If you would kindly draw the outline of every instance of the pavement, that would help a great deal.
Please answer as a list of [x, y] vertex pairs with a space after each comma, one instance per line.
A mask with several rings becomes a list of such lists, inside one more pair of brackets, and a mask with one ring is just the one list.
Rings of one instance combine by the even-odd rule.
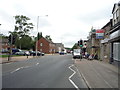
[[0, 58], [0, 64], [8, 63], [12, 62], [16, 62], [25, 60], [29, 60], [31, 58], [35, 58], [37, 57], [30, 56], [29, 55], [27, 59], [27, 56], [17, 56], [15, 57], [11, 57], [11, 58], [8, 62], [8, 57], [6, 58]]
[[93, 60], [91, 61], [86, 59], [82, 59], [81, 62], [79, 59], [75, 59], [75, 64], [78, 69], [78, 70], [82, 76], [84, 80], [90, 89], [91, 88], [117, 88], [118, 90], [119, 86], [118, 84], [119, 78], [118, 76], [120, 76], [120, 72], [117, 71], [119, 70], [117, 66], [107, 63], [103, 62], [104, 61]]
[[[13, 56], [15, 57], [11, 57], [11, 58], [8, 62], [8, 57], [4, 58], [0, 58], [0, 64], [8, 63], [12, 62], [16, 62], [26, 60], [28, 60], [32, 58], [37, 58], [41, 56], [36, 56], [38, 57], [34, 56], [28, 56], [28, 59], [27, 56]], [[59, 55], [57, 54], [45, 54], [46, 56], [51, 55]]]

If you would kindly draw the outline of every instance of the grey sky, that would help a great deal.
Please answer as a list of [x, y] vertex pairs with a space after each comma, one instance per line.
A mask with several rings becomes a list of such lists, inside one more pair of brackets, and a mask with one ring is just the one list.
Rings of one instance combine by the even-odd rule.
[[[37, 20], [37, 16], [40, 16], [39, 21], [39, 27], [38, 31], [43, 33], [43, 36], [48, 35], [50, 35], [53, 40], [53, 42], [59, 43], [60, 42], [64, 43], [66, 47], [72, 47], [74, 43], [76, 43], [80, 38], [85, 39], [87, 39], [87, 37], [92, 26], [96, 28], [97, 29], [102, 28], [112, 17], [112, 11], [114, 4], [114, 3], [118, 3], [119, 0], [1, 0], [0, 7], [0, 23], [2, 24], [0, 27], [1, 33], [8, 35], [8, 31], [13, 31], [14, 29], [14, 21], [15, 23], [13, 16], [18, 15], [24, 15], [30, 18], [31, 18], [31, 22], [35, 25], [34, 30], [31, 31], [31, 35], [32, 35], [36, 36], [37, 32], [36, 28]], [[48, 15], [48, 17], [43, 17], [46, 15]]]

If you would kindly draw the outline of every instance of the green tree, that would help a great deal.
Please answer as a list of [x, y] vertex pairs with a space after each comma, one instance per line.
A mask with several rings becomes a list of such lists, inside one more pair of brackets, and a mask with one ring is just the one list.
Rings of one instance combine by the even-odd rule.
[[52, 41], [52, 40], [50, 36], [51, 35], [46, 35], [45, 38], [51, 41]]
[[[31, 46], [30, 42], [32, 42], [30, 38], [30, 40], [28, 40], [28, 37], [30, 30], [34, 29], [33, 28], [33, 24], [28, 22], [30, 19], [31, 18], [21, 15], [17, 15], [13, 18], [15, 18], [15, 28], [13, 32], [9, 31], [10, 35], [14, 36], [15, 38], [15, 43], [14, 41], [16, 47], [17, 45], [17, 48], [27, 48], [26, 46], [23, 46], [24, 44], [25, 43], [25, 45], [27, 41], [29, 45], [30, 44]], [[26, 41], [23, 41], [24, 39]], [[23, 42], [24, 42], [23, 44], [22, 42]], [[29, 48], [30, 48], [29, 46], [28, 49]]]
[[77, 45], [76, 42], [72, 48], [72, 50], [75, 49], [77, 49]]
[[27, 35], [24, 35], [20, 40], [19, 38], [18, 47], [22, 49], [28, 50], [33, 48], [33, 41], [31, 37]]
[[20, 36], [18, 37], [23, 37], [24, 35], [28, 35], [29, 33], [29, 31], [33, 29], [33, 24], [32, 23], [28, 23], [28, 22], [30, 19], [31, 18], [21, 15], [16, 15], [15, 18], [16, 22], [15, 20], [15, 27], [14, 32], [15, 32]]
[[42, 34], [42, 32], [38, 32], [37, 37], [38, 40], [43, 37]]

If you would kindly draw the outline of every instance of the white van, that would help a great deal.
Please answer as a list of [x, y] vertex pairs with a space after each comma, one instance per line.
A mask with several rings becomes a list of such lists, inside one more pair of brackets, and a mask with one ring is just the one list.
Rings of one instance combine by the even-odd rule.
[[81, 51], [80, 49], [74, 49], [73, 52], [73, 58], [76, 59], [76, 58], [80, 58], [81, 54], [80, 55]]

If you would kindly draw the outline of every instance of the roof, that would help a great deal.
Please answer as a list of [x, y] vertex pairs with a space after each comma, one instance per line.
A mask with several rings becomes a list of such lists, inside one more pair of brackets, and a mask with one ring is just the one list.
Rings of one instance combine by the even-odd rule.
[[110, 19], [110, 21], [100, 29], [103, 29], [108, 26], [111, 25], [112, 25], [112, 19]]
[[116, 5], [120, 6], [120, 0], [119, 2], [114, 4], [112, 12], [112, 15], [115, 9]]
[[53, 43], [58, 46], [63, 46], [63, 47], [65, 46], [61, 43]]
[[[41, 37], [44, 39], [48, 42], [50, 43], [54, 43], [53, 42], [43, 37]], [[40, 38], [40, 39], [41, 39], [41, 38]]]

